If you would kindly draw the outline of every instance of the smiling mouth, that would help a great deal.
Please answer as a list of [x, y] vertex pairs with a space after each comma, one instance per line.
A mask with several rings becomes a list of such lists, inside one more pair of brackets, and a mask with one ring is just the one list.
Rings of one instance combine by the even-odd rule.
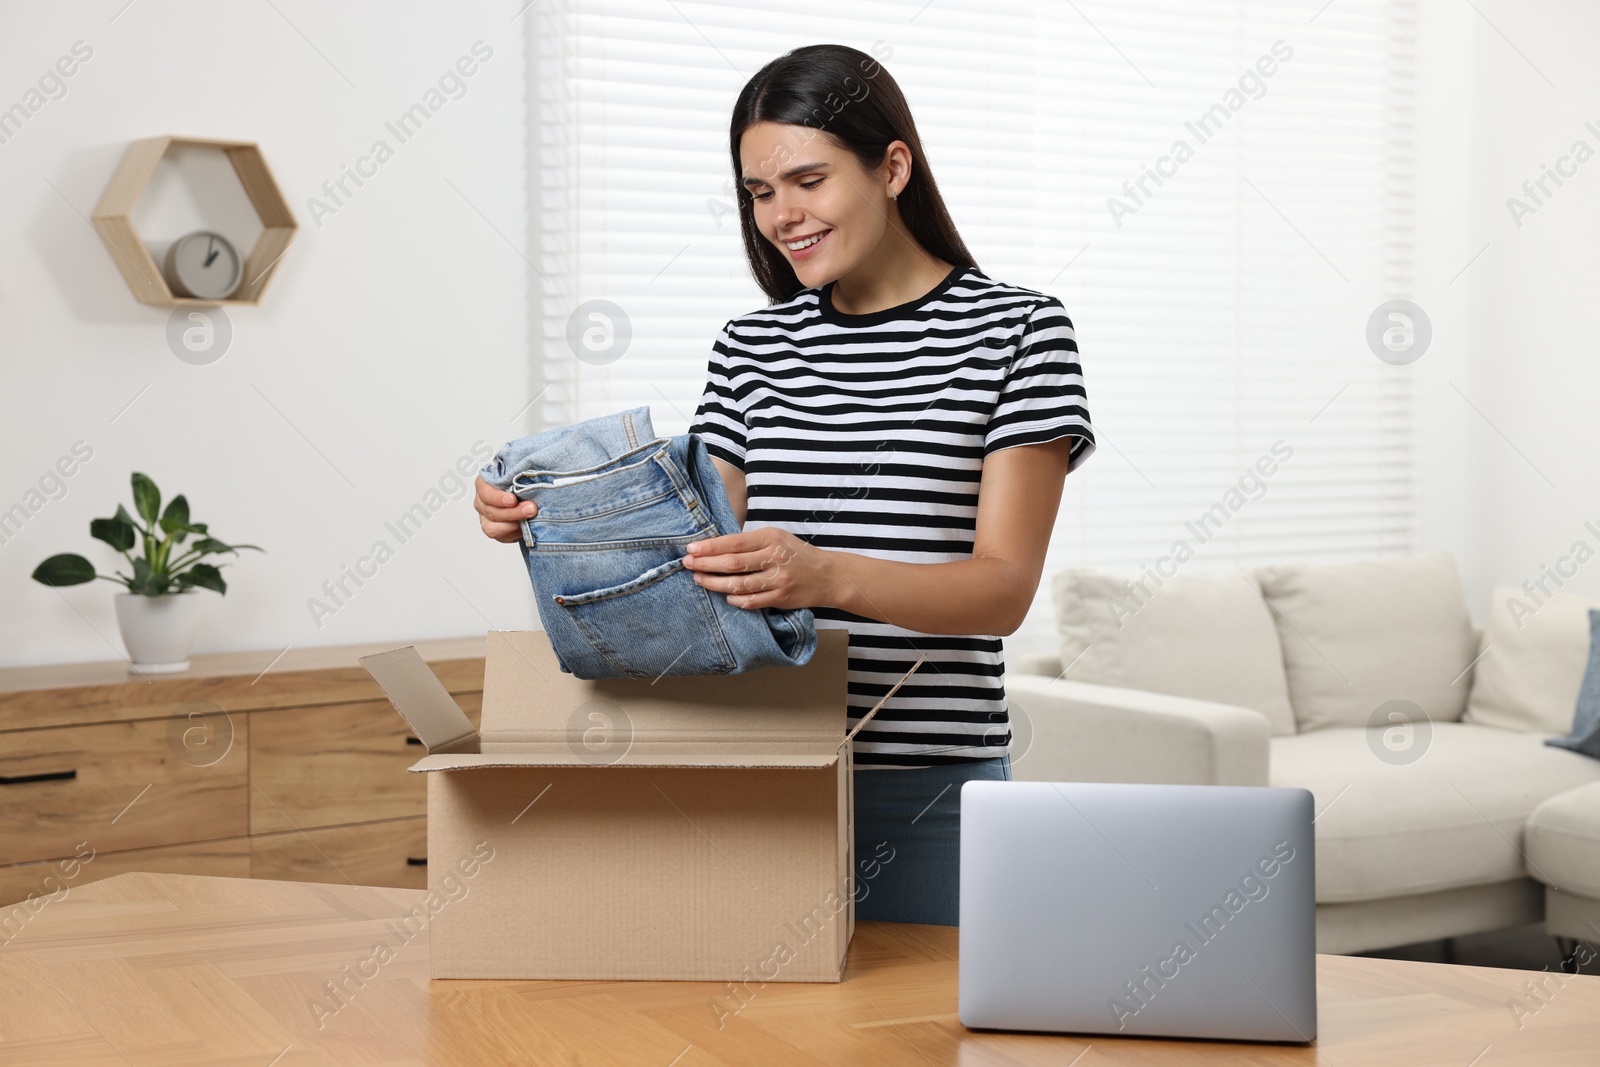
[[792, 253], [803, 252], [817, 245], [831, 233], [831, 228], [817, 233], [797, 241], [783, 241], [785, 247]]

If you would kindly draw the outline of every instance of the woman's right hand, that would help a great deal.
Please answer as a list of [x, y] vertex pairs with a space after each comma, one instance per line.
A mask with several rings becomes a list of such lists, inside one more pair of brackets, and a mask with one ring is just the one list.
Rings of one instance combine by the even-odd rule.
[[476, 478], [476, 492], [474, 506], [480, 517], [480, 525], [485, 535], [494, 540], [505, 543], [518, 542], [521, 538], [520, 520], [532, 517], [537, 511], [537, 504], [520, 501], [510, 492], [496, 488], [485, 481], [481, 475]]

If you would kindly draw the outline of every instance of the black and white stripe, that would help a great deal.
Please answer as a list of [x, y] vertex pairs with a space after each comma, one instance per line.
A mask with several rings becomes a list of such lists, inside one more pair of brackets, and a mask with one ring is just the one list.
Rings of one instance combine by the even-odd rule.
[[[748, 489], [747, 529], [778, 526], [819, 547], [914, 563], [947, 562], [971, 558], [983, 458], [996, 449], [1072, 436], [1072, 470], [1096, 449], [1073, 328], [1058, 298], [994, 281], [975, 268], [956, 267], [937, 287], [916, 301], [866, 315], [843, 315], [831, 305], [832, 283], [727, 322], [714, 344], [706, 384], [692, 427], [713, 454], [744, 470]], [[831, 608], [814, 608], [818, 628], [850, 631], [848, 690], [850, 719], [862, 716], [924, 651], [928, 659], [855, 739], [857, 767], [918, 767], [999, 756], [1009, 751], [1010, 733], [1003, 682], [1003, 649], [1000, 637], [929, 635]]]

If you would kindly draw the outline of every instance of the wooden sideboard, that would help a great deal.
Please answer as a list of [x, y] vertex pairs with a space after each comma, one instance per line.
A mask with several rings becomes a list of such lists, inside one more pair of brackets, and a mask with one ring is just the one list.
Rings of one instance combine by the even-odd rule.
[[[0, 903], [10, 903], [130, 871], [210, 875], [426, 889], [425, 776], [405, 772], [425, 752], [357, 658], [408, 643], [394, 643], [195, 656], [184, 673], [152, 676], [131, 675], [124, 661], [0, 669]], [[485, 638], [413, 642], [476, 725], [481, 704]]]

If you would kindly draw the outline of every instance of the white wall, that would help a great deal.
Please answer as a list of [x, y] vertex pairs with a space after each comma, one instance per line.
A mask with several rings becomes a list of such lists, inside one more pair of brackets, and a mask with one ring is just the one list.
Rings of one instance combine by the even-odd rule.
[[[1495, 0], [1474, 23], [1472, 249], [1488, 248], [1470, 271], [1470, 365], [1457, 383], [1482, 415], [1454, 396], [1467, 419], [1471, 447], [1465, 455], [1474, 505], [1469, 517], [1480, 545], [1472, 578], [1486, 604], [1490, 584], [1532, 581], [1582, 540], [1590, 553], [1600, 553], [1600, 537], [1583, 526], [1590, 519], [1600, 528], [1600, 469], [1596, 463], [1596, 410], [1600, 403], [1600, 338], [1593, 312], [1600, 298], [1600, 73], [1592, 60], [1600, 32], [1600, 8], [1580, 0], [1556, 0], [1532, 6]], [[1506, 204], [1509, 197], [1528, 199], [1520, 187], [1567, 154], [1579, 139], [1595, 154], [1558, 188], [1517, 227]], [[1600, 595], [1599, 556], [1576, 568], [1560, 591]]]
[[1446, 549], [1456, 557], [1470, 611], [1478, 623], [1486, 616], [1489, 577], [1496, 568], [1483, 554], [1478, 476], [1471, 458], [1478, 437], [1473, 414], [1454, 386], [1474, 397], [1471, 277], [1482, 261], [1462, 273], [1478, 249], [1470, 224], [1475, 176], [1473, 166], [1474, 119], [1470, 108], [1478, 39], [1473, 8], [1456, 0], [1420, 0], [1418, 7], [1416, 74], [1413, 125], [1413, 299], [1428, 314], [1434, 334], [1429, 350], [1415, 363], [1390, 371], [1415, 377], [1417, 474], [1415, 506], [1416, 550]]
[[[34, 565], [58, 551], [81, 552], [107, 572], [119, 558], [88, 535], [89, 520], [129, 503], [129, 472], [148, 472], [168, 496], [180, 491], [219, 538], [263, 545], [227, 569], [228, 595], [204, 594], [198, 652], [453, 636], [534, 624], [535, 612], [517, 548], [486, 541], [465, 495], [449, 500], [451, 468], [481, 440], [490, 448], [525, 431], [530, 374], [524, 25], [516, 4], [244, 4], [108, 2], [6, 6], [0, 18], [0, 108], [38, 106], [0, 148], [0, 331], [4, 416], [0, 421], [0, 512], [21, 504], [0, 551], [0, 665], [120, 658], [110, 582], [54, 591], [29, 580]], [[129, 141], [164, 133], [257, 141], [301, 226], [258, 308], [230, 308], [233, 344], [217, 363], [191, 366], [167, 348], [167, 310], [137, 303], [88, 219]], [[200, 225], [179, 167], [163, 165], [136, 217], [153, 245]], [[425, 126], [402, 144], [384, 125], [418, 101], [479, 41], [493, 53], [458, 87], [447, 82]], [[395, 151], [333, 214], [316, 220], [307, 202], [382, 137]], [[394, 556], [338, 604], [321, 587], [383, 540]], [[53, 99], [25, 95], [80, 40], [92, 51]], [[77, 443], [93, 456], [49, 496], [30, 492]], [[439, 508], [404, 542], [384, 525], [418, 503]], [[316, 596], [335, 611], [316, 621], [307, 601]]]
[[[1583, 526], [1590, 519], [1600, 529], [1600, 470], [1594, 433], [1600, 401], [1600, 361], [1591, 308], [1600, 302], [1600, 92], [1600, 75], [1591, 58], [1600, 34], [1600, 8], [1574, 0], [1527, 6], [1496, 0], [1469, 5], [1453, 0], [1419, 0], [1414, 141], [1414, 297], [1429, 315], [1435, 335], [1427, 354], [1403, 371], [1416, 373], [1418, 413], [1417, 550], [1446, 548], [1457, 556], [1472, 617], [1483, 623], [1494, 586], [1536, 580], [1582, 540], [1595, 557], [1547, 589], [1600, 596], [1600, 536]], [[1570, 150], [1578, 138], [1597, 154], [1517, 227], [1505, 201]]]

